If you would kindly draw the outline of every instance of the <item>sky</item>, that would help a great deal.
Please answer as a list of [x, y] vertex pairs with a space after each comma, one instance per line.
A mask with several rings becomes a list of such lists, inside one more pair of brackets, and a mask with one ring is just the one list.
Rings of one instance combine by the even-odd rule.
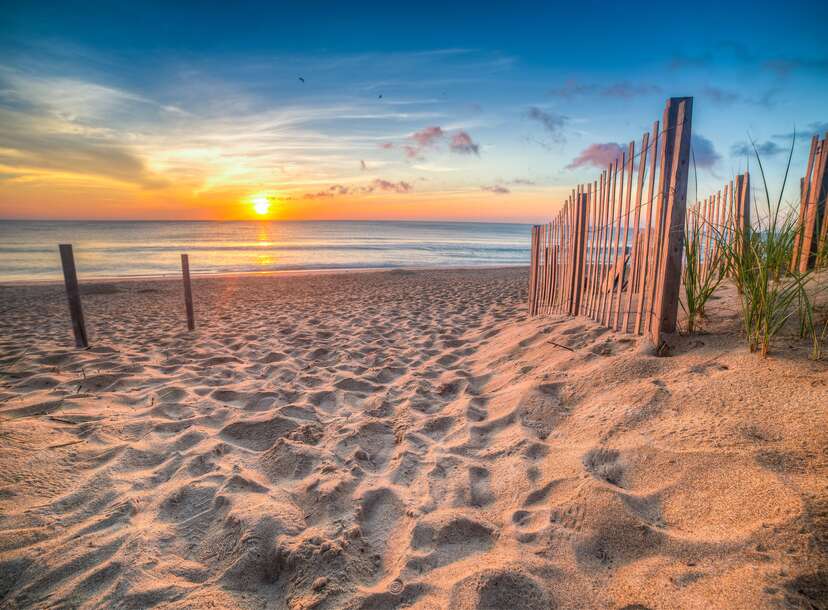
[[[779, 190], [789, 149], [793, 146], [792, 176], [804, 174], [809, 136], [828, 131], [828, 2], [692, 2], [670, 7], [662, 2], [371, 2], [73, 2], [8, 2], [0, 19], [0, 218], [89, 219], [428, 219], [538, 222], [549, 220], [576, 184], [593, 181], [619, 147], [639, 138], [661, 115], [668, 96], [693, 96], [693, 150], [696, 162], [689, 197], [705, 196], [748, 167], [754, 170], [750, 141], [760, 150], [771, 191]], [[795, 198], [795, 178], [784, 197]]]

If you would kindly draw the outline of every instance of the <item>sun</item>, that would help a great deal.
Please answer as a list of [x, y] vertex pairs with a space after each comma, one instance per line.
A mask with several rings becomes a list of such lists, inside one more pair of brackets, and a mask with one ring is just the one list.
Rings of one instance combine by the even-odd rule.
[[270, 200], [266, 197], [260, 196], [262, 197], [256, 197], [252, 199], [253, 208], [256, 214], [260, 216], [264, 216], [268, 214], [270, 210], [271, 205]]

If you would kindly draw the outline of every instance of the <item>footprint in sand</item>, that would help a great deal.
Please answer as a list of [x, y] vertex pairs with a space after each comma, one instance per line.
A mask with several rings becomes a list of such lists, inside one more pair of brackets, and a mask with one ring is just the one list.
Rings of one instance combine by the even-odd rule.
[[468, 470], [468, 478], [469, 484], [463, 495], [462, 503], [474, 507], [482, 507], [494, 502], [494, 495], [491, 491], [490, 486], [490, 473], [488, 469], [478, 466], [471, 466]]
[[553, 607], [552, 601], [539, 582], [518, 567], [482, 570], [457, 582], [451, 590], [449, 604], [451, 608], [482, 610], [500, 610], [509, 609], [534, 610], [548, 610]]
[[349, 432], [336, 445], [336, 455], [343, 460], [356, 460], [362, 465], [370, 470], [382, 470], [388, 462], [393, 451], [395, 435], [393, 429], [385, 423], [375, 422], [368, 422]]
[[451, 511], [431, 514], [420, 521], [413, 530], [410, 544], [411, 552], [406, 562], [406, 569], [418, 574], [424, 573], [463, 559], [468, 556], [490, 550], [498, 537], [498, 532], [495, 526], [480, 519], [459, 512]]
[[211, 486], [203, 486], [195, 484], [189, 484], [179, 488], [166, 497], [159, 506], [158, 515], [161, 520], [174, 522], [185, 521], [208, 509], [211, 505], [217, 489]]
[[220, 436], [227, 441], [253, 451], [264, 451], [270, 448], [278, 439], [283, 437], [300, 425], [293, 420], [277, 416], [269, 419], [249, 419], [241, 420], [224, 427], [220, 432]]
[[377, 560], [379, 564], [386, 563], [386, 551], [390, 546], [393, 539], [392, 533], [396, 528], [405, 511], [405, 505], [395, 492], [387, 488], [379, 488], [366, 491], [359, 500], [359, 506], [357, 516], [364, 538], [378, 556]]
[[322, 460], [323, 455], [320, 449], [305, 444], [282, 438], [259, 458], [259, 467], [269, 480], [276, 482], [285, 479], [294, 480], [306, 478]]

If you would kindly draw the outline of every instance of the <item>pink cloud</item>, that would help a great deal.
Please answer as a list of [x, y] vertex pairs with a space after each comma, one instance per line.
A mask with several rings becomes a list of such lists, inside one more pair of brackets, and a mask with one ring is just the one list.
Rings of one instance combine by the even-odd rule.
[[[447, 139], [449, 151], [460, 154], [472, 154], [479, 155], [479, 145], [475, 143], [467, 132], [460, 130], [450, 134], [439, 126], [429, 126], [411, 134], [408, 139], [408, 143], [403, 143], [399, 145], [408, 159], [415, 159], [422, 160], [426, 149], [435, 148]], [[392, 142], [380, 144], [383, 149], [390, 149], [395, 146]]]
[[308, 199], [324, 198], [345, 195], [353, 195], [368, 194], [379, 191], [386, 192], [407, 193], [413, 190], [413, 186], [409, 183], [404, 181], [393, 182], [382, 179], [376, 179], [367, 185], [361, 186], [349, 186], [338, 184], [331, 185], [325, 190], [315, 193], [310, 193], [303, 195], [303, 198]]
[[460, 131], [452, 136], [449, 147], [451, 151], [460, 154], [472, 154], [479, 155], [479, 145], [473, 142], [470, 136], [464, 131]]
[[403, 149], [407, 158], [411, 159], [415, 159], [422, 158], [420, 154], [421, 148], [416, 146], [404, 145]]
[[389, 191], [400, 193], [405, 193], [410, 192], [413, 188], [411, 184], [404, 181], [400, 181], [395, 183], [381, 179], [376, 179], [372, 184], [372, 190]]
[[500, 185], [494, 185], [492, 186], [482, 186], [481, 189], [499, 195], [504, 194], [508, 194], [511, 192], [510, 189]]
[[333, 197], [334, 193], [330, 191], [321, 191], [314, 193], [307, 193], [301, 196], [302, 198], [307, 199], [313, 199]]
[[622, 148], [618, 143], [600, 143], [592, 144], [585, 149], [570, 163], [565, 168], [572, 169], [589, 166], [604, 168], [621, 156]]
[[431, 145], [443, 138], [445, 134], [441, 127], [437, 126], [430, 127], [427, 127], [415, 133], [410, 137], [421, 147], [426, 147]]

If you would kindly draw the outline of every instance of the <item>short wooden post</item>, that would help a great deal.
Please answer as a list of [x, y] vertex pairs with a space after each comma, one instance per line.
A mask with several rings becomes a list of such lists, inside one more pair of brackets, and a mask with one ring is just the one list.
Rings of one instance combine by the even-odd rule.
[[89, 345], [85, 325], [73, 253], [73, 249], [71, 244], [60, 244], [59, 247], [65, 284], [76, 347], [81, 348], [88, 348]]
[[665, 148], [663, 152], [664, 168], [670, 173], [665, 178], [662, 196], [665, 203], [662, 229], [663, 241], [656, 282], [656, 295], [653, 304], [653, 322], [650, 329], [650, 337], [654, 346], [660, 351], [662, 344], [661, 333], [675, 333], [679, 301], [686, 215], [686, 200], [689, 169], [692, 111], [692, 97], [669, 99], [665, 111], [664, 131], [665, 135]]
[[181, 254], [181, 260], [183, 277], [185, 301], [188, 330], [192, 331], [195, 327], [192, 294], [190, 276], [188, 256], [187, 254]]

